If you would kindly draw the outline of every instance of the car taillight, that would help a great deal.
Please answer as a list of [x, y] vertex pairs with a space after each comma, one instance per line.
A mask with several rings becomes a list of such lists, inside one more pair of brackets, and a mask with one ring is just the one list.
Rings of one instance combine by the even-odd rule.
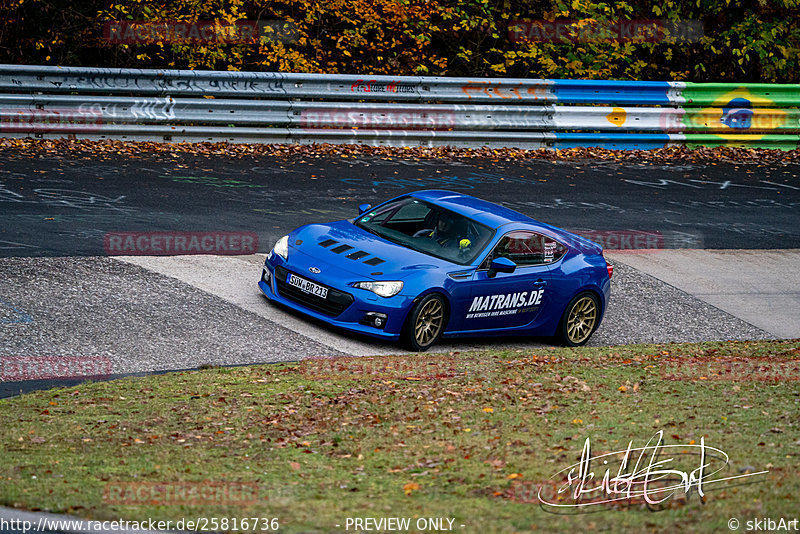
[[613, 276], [613, 274], [614, 268], [612, 264], [607, 263], [607, 268], [609, 279]]

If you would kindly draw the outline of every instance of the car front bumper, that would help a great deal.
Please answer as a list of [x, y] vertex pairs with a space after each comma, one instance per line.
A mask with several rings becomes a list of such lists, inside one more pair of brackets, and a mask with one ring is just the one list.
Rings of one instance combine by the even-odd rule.
[[[381, 297], [369, 291], [352, 287], [347, 284], [358, 280], [353, 279], [344, 272], [340, 276], [321, 278], [305, 274], [309, 272], [301, 253], [294, 252], [290, 263], [273, 254], [267, 260], [262, 270], [262, 276], [258, 284], [263, 294], [270, 300], [334, 327], [390, 341], [399, 339], [408, 312], [415, 299], [401, 294], [388, 298]], [[314, 299], [288, 287], [284, 278], [288, 272], [328, 288], [330, 296], [334, 291], [338, 297], [342, 294], [352, 296], [352, 302], [346, 305], [339, 314], [337, 310], [324, 309], [320, 306], [319, 299]], [[325, 265], [323, 272], [336, 272], [335, 268]], [[379, 328], [373, 321], [377, 317], [382, 318], [382, 324]], [[314, 265], [320, 265], [320, 260], [314, 259]]]

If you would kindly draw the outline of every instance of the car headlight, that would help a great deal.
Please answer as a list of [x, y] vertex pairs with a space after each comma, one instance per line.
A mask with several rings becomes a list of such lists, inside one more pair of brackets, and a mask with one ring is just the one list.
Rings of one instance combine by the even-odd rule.
[[386, 298], [391, 297], [399, 293], [403, 288], [403, 281], [365, 281], [363, 282], [357, 282], [353, 284], [353, 287], [367, 290]]
[[277, 240], [273, 248], [273, 250], [277, 255], [281, 256], [284, 260], [288, 260], [288, 235], [286, 235]]

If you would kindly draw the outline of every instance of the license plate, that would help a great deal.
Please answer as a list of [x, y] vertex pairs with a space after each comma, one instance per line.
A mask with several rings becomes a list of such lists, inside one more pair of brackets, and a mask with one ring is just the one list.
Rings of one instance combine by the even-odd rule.
[[287, 283], [292, 286], [296, 287], [302, 291], [319, 297], [324, 299], [327, 297], [328, 289], [318, 284], [300, 277], [291, 273], [289, 273], [287, 277]]

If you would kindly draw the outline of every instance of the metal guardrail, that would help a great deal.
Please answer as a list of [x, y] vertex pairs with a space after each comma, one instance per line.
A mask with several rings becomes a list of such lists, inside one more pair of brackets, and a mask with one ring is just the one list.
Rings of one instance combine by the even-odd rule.
[[265, 143], [353, 143], [396, 146], [443, 145], [475, 147], [562, 148], [592, 146], [621, 149], [654, 148], [677, 144], [693, 146], [724, 145], [794, 149], [800, 142], [800, 84], [701, 84], [662, 82], [443, 78], [208, 71], [109, 69], [71, 67], [0, 65], [0, 137], [66, 137], [183, 142], [214, 141]]

